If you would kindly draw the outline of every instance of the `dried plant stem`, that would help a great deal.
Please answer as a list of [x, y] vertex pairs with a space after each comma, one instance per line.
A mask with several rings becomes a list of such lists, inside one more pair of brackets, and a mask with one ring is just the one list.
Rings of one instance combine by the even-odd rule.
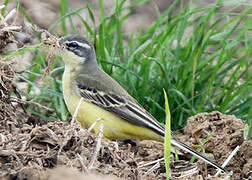
[[79, 109], [81, 104], [82, 104], [83, 100], [82, 96], [81, 99], [80, 99], [78, 104], [73, 115], [70, 125], [71, 124], [72, 127], [73, 125], [73, 124], [75, 121], [78, 114]]
[[39, 107], [47, 110], [53, 112], [51, 111], [55, 111], [53, 109], [49, 108], [38, 103], [33, 101], [33, 100], [28, 101], [15, 97], [11, 97], [12, 100], [19, 103], [26, 104], [31, 104]]
[[143, 176], [144, 177], [152, 172], [156, 169], [160, 167], [160, 162], [158, 162], [148, 170]]
[[98, 122], [101, 121], [101, 118], [99, 118], [89, 127], [88, 132], [92, 132], [91, 131]]
[[[224, 168], [229, 162], [237, 152], [239, 150], [240, 146], [237, 146], [228, 157], [225, 161], [221, 167], [223, 167]], [[221, 172], [221, 170], [218, 170], [218, 171], [215, 175], [216, 178]]]
[[80, 156], [81, 155], [77, 153], [77, 155], [81, 164], [82, 168], [82, 170], [85, 170], [83, 171], [88, 172], [88, 169], [85, 165], [83, 161], [83, 158]]
[[10, 19], [14, 17], [16, 13], [16, 9], [13, 9], [5, 16], [4, 21], [6, 22]]
[[164, 158], [159, 158], [161, 159], [158, 159], [154, 161], [149, 162], [145, 164], [139, 166], [138, 168], [143, 168], [143, 167], [151, 165], [157, 163], [161, 161], [164, 161]]
[[97, 142], [96, 146], [95, 151], [88, 166], [88, 170], [92, 169], [94, 163], [97, 158], [99, 152], [101, 147], [101, 141], [103, 134], [103, 124], [101, 123], [99, 128], [99, 132], [97, 138]]

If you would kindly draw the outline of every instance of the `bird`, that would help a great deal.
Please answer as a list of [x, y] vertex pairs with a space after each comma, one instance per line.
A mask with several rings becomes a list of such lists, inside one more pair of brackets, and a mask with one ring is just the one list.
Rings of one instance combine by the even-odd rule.
[[[93, 133], [99, 134], [99, 124], [103, 123], [103, 136], [108, 139], [113, 140], [123, 140], [128, 139], [151, 140], [164, 142], [165, 127], [160, 123], [146, 110], [115, 80], [102, 70], [97, 63], [96, 54], [94, 47], [85, 37], [78, 35], [68, 35], [59, 39], [57, 43], [59, 48], [59, 52], [65, 65], [64, 71], [62, 79], [63, 93], [64, 100], [69, 111], [73, 116], [78, 106], [78, 111], [75, 119], [80, 123], [82, 127], [88, 129], [93, 123], [98, 122], [92, 130]], [[225, 172], [225, 169], [216, 163], [184, 143], [180, 141], [172, 135], [171, 144], [199, 158], [215, 167]]]

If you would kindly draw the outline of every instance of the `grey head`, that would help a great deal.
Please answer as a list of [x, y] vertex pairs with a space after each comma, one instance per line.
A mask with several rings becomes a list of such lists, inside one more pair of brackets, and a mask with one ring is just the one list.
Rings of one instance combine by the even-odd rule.
[[77, 35], [69, 35], [65, 37], [64, 37], [59, 40], [59, 44], [60, 46], [64, 46], [67, 51], [72, 53], [78, 57], [78, 58], [82, 58], [85, 60], [82, 62], [92, 61], [90, 60], [94, 60], [96, 61], [95, 57], [95, 52], [93, 47], [91, 43], [86, 40], [83, 36]]

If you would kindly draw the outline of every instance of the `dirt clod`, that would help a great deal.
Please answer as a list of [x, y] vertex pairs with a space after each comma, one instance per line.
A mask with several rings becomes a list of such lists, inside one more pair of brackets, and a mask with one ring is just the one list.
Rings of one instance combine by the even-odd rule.
[[220, 164], [224, 162], [232, 151], [238, 146], [241, 146], [238, 152], [229, 163], [226, 168], [229, 171], [233, 171], [233, 178], [236, 179], [248, 178], [249, 174], [252, 170], [252, 140], [244, 141], [243, 134], [244, 127], [244, 123], [241, 119], [237, 119], [235, 116], [222, 114], [219, 112], [214, 112], [210, 113], [201, 113], [188, 119], [187, 124], [184, 130], [185, 134], [179, 138], [184, 142], [188, 142], [187, 144], [191, 146], [196, 146], [202, 143], [204, 139], [208, 139], [207, 144], [203, 145], [203, 149], [207, 152], [212, 154], [214, 159]]

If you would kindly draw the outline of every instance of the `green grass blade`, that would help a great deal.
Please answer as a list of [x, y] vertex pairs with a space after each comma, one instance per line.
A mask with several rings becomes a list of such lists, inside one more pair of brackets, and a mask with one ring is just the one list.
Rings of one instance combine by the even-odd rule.
[[9, 0], [5, 0], [3, 4], [4, 5], [6, 6], [2, 9], [1, 8], [1, 13], [3, 17], [5, 14], [6, 8], [9, 2]]
[[56, 22], [51, 25], [48, 29], [49, 32], [53, 30], [56, 26], [67, 18], [78, 13], [83, 10], [87, 8], [87, 5], [86, 5], [82, 6], [82, 7], [67, 13], [56, 21]]
[[165, 90], [162, 91], [164, 91], [165, 103], [166, 119], [165, 131], [164, 144], [164, 156], [165, 160], [166, 174], [166, 179], [169, 180], [170, 174], [170, 162], [171, 146], [171, 117], [170, 113], [168, 100], [167, 95]]
[[[66, 11], [67, 7], [67, 1], [65, 0], [61, 0], [61, 7], [60, 11], [61, 13], [61, 17], [63, 17], [66, 13], [67, 9]], [[67, 31], [65, 19], [62, 19], [61, 24], [64, 37], [65, 36], [67, 35]]]

